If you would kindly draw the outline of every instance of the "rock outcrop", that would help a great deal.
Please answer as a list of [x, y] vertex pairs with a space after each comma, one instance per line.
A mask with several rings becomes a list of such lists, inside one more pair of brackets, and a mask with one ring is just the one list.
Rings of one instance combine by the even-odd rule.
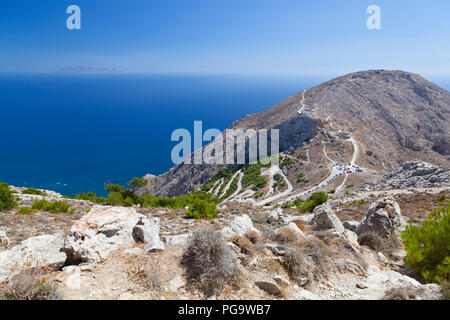
[[384, 190], [395, 189], [420, 188], [441, 187], [450, 185], [450, 169], [446, 167], [433, 165], [425, 162], [414, 161], [416, 162], [408, 162], [395, 171], [386, 175], [376, 182], [371, 183], [367, 183], [361, 187], [361, 190]]
[[387, 197], [374, 202], [370, 206], [366, 215], [357, 228], [356, 232], [358, 235], [369, 232], [377, 234], [384, 238], [389, 238], [392, 236], [398, 236], [400, 232], [404, 229], [406, 222], [402, 216], [400, 208], [397, 202], [391, 198]]
[[90, 212], [79, 220], [74, 223], [68, 236], [64, 249], [68, 256], [69, 263], [73, 263], [97, 261], [104, 259], [110, 254], [122, 247], [129, 246], [137, 241], [145, 242], [146, 251], [161, 250], [165, 248], [159, 238], [159, 221], [154, 219], [149, 219], [143, 215], [137, 213], [134, 208], [114, 207], [94, 206]]
[[50, 267], [50, 269], [55, 270], [60, 268], [65, 264], [67, 256], [63, 251], [64, 243], [63, 235], [56, 234], [58, 235], [43, 235], [29, 238], [25, 240], [20, 244], [0, 253], [0, 283], [5, 280], [5, 279], [26, 268], [41, 267]]
[[314, 217], [311, 223], [316, 225], [318, 228], [327, 229], [333, 229], [337, 232], [340, 233], [344, 232], [344, 227], [339, 219], [335, 214], [333, 210], [329, 204], [325, 203], [325, 204], [319, 206], [315, 208], [314, 213]]
[[260, 231], [253, 226], [253, 223], [249, 216], [245, 214], [244, 215], [236, 217], [231, 221], [230, 225], [222, 229], [222, 233], [225, 238], [229, 238], [233, 236], [241, 236], [241, 237], [245, 236], [248, 232], [252, 231], [258, 233], [256, 234], [260, 234]]

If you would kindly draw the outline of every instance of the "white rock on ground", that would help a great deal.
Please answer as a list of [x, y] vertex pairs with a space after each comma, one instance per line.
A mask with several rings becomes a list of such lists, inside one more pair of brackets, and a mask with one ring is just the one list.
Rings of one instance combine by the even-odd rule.
[[317, 224], [317, 227], [327, 229], [333, 229], [337, 232], [340, 233], [344, 232], [344, 227], [338, 217], [334, 213], [331, 207], [327, 203], [317, 207], [314, 211], [314, 217], [311, 223]]
[[252, 231], [258, 234], [260, 236], [261, 232], [253, 226], [253, 222], [252, 221], [248, 215], [244, 214], [244, 215], [236, 217], [231, 221], [230, 225], [222, 229], [221, 231], [223, 235], [226, 239], [233, 236], [239, 236], [244, 237], [247, 232]]
[[128, 247], [136, 242], [133, 236], [133, 229], [140, 221], [143, 232], [145, 228], [143, 241], [147, 241], [145, 246], [148, 248], [160, 246], [159, 233], [159, 225], [155, 227], [156, 221], [147, 219], [144, 215], [138, 214], [134, 208], [94, 206], [89, 213], [74, 223], [68, 236], [64, 250], [67, 253], [70, 263], [81, 262], [90, 262], [99, 261], [105, 259], [108, 255], [122, 247]]
[[164, 245], [160, 239], [159, 235], [160, 227], [160, 219], [155, 217], [150, 218], [141, 218], [137, 224], [133, 229], [133, 237], [136, 242], [144, 242], [144, 250], [149, 253], [164, 250]]
[[173, 247], [183, 246], [187, 244], [192, 234], [188, 233], [184, 234], [176, 235], [166, 236], [163, 237], [165, 241], [168, 246]]
[[0, 252], [0, 282], [26, 268], [26, 267], [45, 266], [49, 266], [52, 270], [56, 270], [62, 267], [66, 260], [67, 256], [62, 250], [64, 246], [64, 240], [61, 234], [54, 235], [43, 235], [29, 238], [21, 242], [21, 244], [15, 246], [6, 251]]
[[356, 229], [356, 233], [359, 235], [368, 232], [374, 232], [385, 238], [389, 238], [392, 235], [398, 235], [404, 228], [407, 222], [402, 218], [400, 207], [396, 201], [389, 197], [378, 200], [371, 204], [366, 215]]

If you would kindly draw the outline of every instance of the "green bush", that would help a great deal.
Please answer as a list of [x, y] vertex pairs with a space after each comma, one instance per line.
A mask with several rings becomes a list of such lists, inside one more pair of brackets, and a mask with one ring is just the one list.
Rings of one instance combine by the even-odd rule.
[[62, 201], [58, 201], [50, 202], [46, 200], [42, 199], [43, 200], [38, 200], [34, 201], [32, 205], [32, 209], [37, 210], [46, 211], [56, 213], [66, 213], [70, 210], [70, 205]]
[[298, 199], [294, 201], [294, 205], [302, 212], [306, 212], [308, 211], [312, 212], [316, 207], [328, 201], [328, 194], [324, 192], [316, 192], [311, 195], [306, 201], [302, 201], [301, 199]]
[[127, 185], [130, 189], [134, 190], [138, 188], [140, 188], [146, 185], [147, 183], [147, 181], [143, 178], [134, 177], [132, 180], [127, 183]]
[[33, 213], [34, 211], [34, 210], [28, 207], [20, 207], [18, 211], [16, 212], [23, 215], [27, 215]]
[[17, 202], [17, 197], [14, 196], [14, 192], [13, 191], [9, 189], [9, 184], [1, 182], [0, 183], [0, 211], [6, 210], [17, 207], [18, 203]]
[[448, 205], [445, 207], [435, 209], [430, 212], [427, 218], [421, 226], [417, 226], [410, 224], [401, 235], [407, 253], [406, 264], [413, 269], [428, 282], [434, 282], [439, 283], [445, 281], [449, 281], [450, 273], [450, 258], [449, 254], [450, 250], [450, 206]]
[[46, 196], [46, 193], [40, 190], [33, 188], [28, 188], [24, 190], [23, 189], [22, 194], [28, 194], [35, 195]]
[[195, 199], [190, 205], [189, 209], [186, 212], [186, 216], [190, 218], [197, 219], [214, 219], [217, 215], [216, 206], [208, 201], [199, 199]]

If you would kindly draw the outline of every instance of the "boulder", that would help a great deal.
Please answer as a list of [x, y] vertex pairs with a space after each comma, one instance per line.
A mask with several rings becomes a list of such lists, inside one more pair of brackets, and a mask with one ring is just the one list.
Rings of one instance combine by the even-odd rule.
[[168, 246], [173, 247], [183, 246], [187, 244], [191, 236], [190, 232], [185, 234], [175, 235], [169, 236], [165, 236], [163, 237], [165, 241]]
[[253, 222], [247, 214], [244, 214], [244, 215], [236, 217], [231, 221], [230, 225], [222, 229], [222, 233], [225, 238], [227, 239], [233, 236], [239, 236], [243, 237], [248, 233], [246, 232], [252, 231], [258, 234], [260, 236], [261, 232], [253, 226]]
[[20, 244], [0, 253], [0, 283], [12, 275], [28, 267], [47, 266], [52, 270], [57, 270], [65, 264], [67, 256], [62, 250], [64, 247], [64, 240], [62, 235], [58, 234], [54, 235], [43, 235], [29, 238], [21, 242]]
[[335, 214], [332, 209], [328, 204], [324, 204], [317, 207], [314, 211], [314, 217], [311, 223], [316, 224], [316, 226], [322, 229], [334, 229], [335, 232], [341, 233], [345, 230], [344, 227], [339, 219]]
[[271, 282], [267, 281], [258, 281], [254, 283], [257, 287], [266, 292], [269, 294], [276, 296], [281, 296], [282, 292], [280, 288], [275, 284]]
[[164, 251], [164, 245], [160, 239], [159, 235], [160, 227], [160, 219], [155, 217], [151, 218], [141, 218], [133, 229], [132, 233], [133, 235], [133, 239], [137, 242], [144, 242], [144, 250], [149, 253], [159, 251]]
[[392, 236], [398, 236], [399, 233], [404, 230], [406, 223], [401, 214], [400, 208], [397, 202], [390, 197], [387, 197], [374, 202], [370, 206], [366, 215], [357, 227], [356, 232], [359, 235], [368, 232], [376, 233], [384, 238], [389, 238]]
[[156, 233], [159, 229], [159, 224], [156, 228], [157, 221], [147, 219], [144, 215], [138, 214], [134, 208], [99, 206], [94, 206], [90, 212], [74, 223], [67, 238], [64, 250], [68, 256], [69, 263], [74, 264], [82, 262], [93, 262], [105, 259], [108, 255], [122, 247], [128, 247], [135, 244], [135, 239], [133, 236], [133, 229], [139, 224], [143, 233], [136, 231], [136, 236], [141, 236], [141, 240], [146, 243], [146, 247], [151, 248], [154, 244], [159, 245], [158, 241], [159, 237]]
[[270, 223], [274, 223], [283, 218], [283, 210], [280, 208], [276, 208], [276, 209], [268, 213], [268, 222]]
[[355, 232], [358, 227], [359, 223], [358, 221], [345, 221], [343, 224], [344, 228], [351, 231]]

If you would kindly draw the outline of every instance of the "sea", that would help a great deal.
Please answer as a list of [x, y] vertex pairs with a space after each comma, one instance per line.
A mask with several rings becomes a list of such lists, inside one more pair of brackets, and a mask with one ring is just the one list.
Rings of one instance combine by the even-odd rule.
[[21, 74], [0, 74], [0, 181], [16, 186], [40, 188], [56, 191], [64, 195], [71, 195], [82, 192], [94, 191], [99, 195], [105, 195], [104, 182], [124, 184], [135, 176], [140, 177], [148, 173], [158, 175], [170, 169], [174, 164], [171, 159], [171, 150], [178, 142], [171, 141], [171, 134], [175, 129], [184, 128], [193, 133], [194, 121], [202, 121], [204, 130], [212, 128], [223, 130], [236, 120], [247, 114], [263, 111], [290, 96], [329, 79], [325, 77], [310, 78], [291, 76], [229, 75], [79, 75]]

